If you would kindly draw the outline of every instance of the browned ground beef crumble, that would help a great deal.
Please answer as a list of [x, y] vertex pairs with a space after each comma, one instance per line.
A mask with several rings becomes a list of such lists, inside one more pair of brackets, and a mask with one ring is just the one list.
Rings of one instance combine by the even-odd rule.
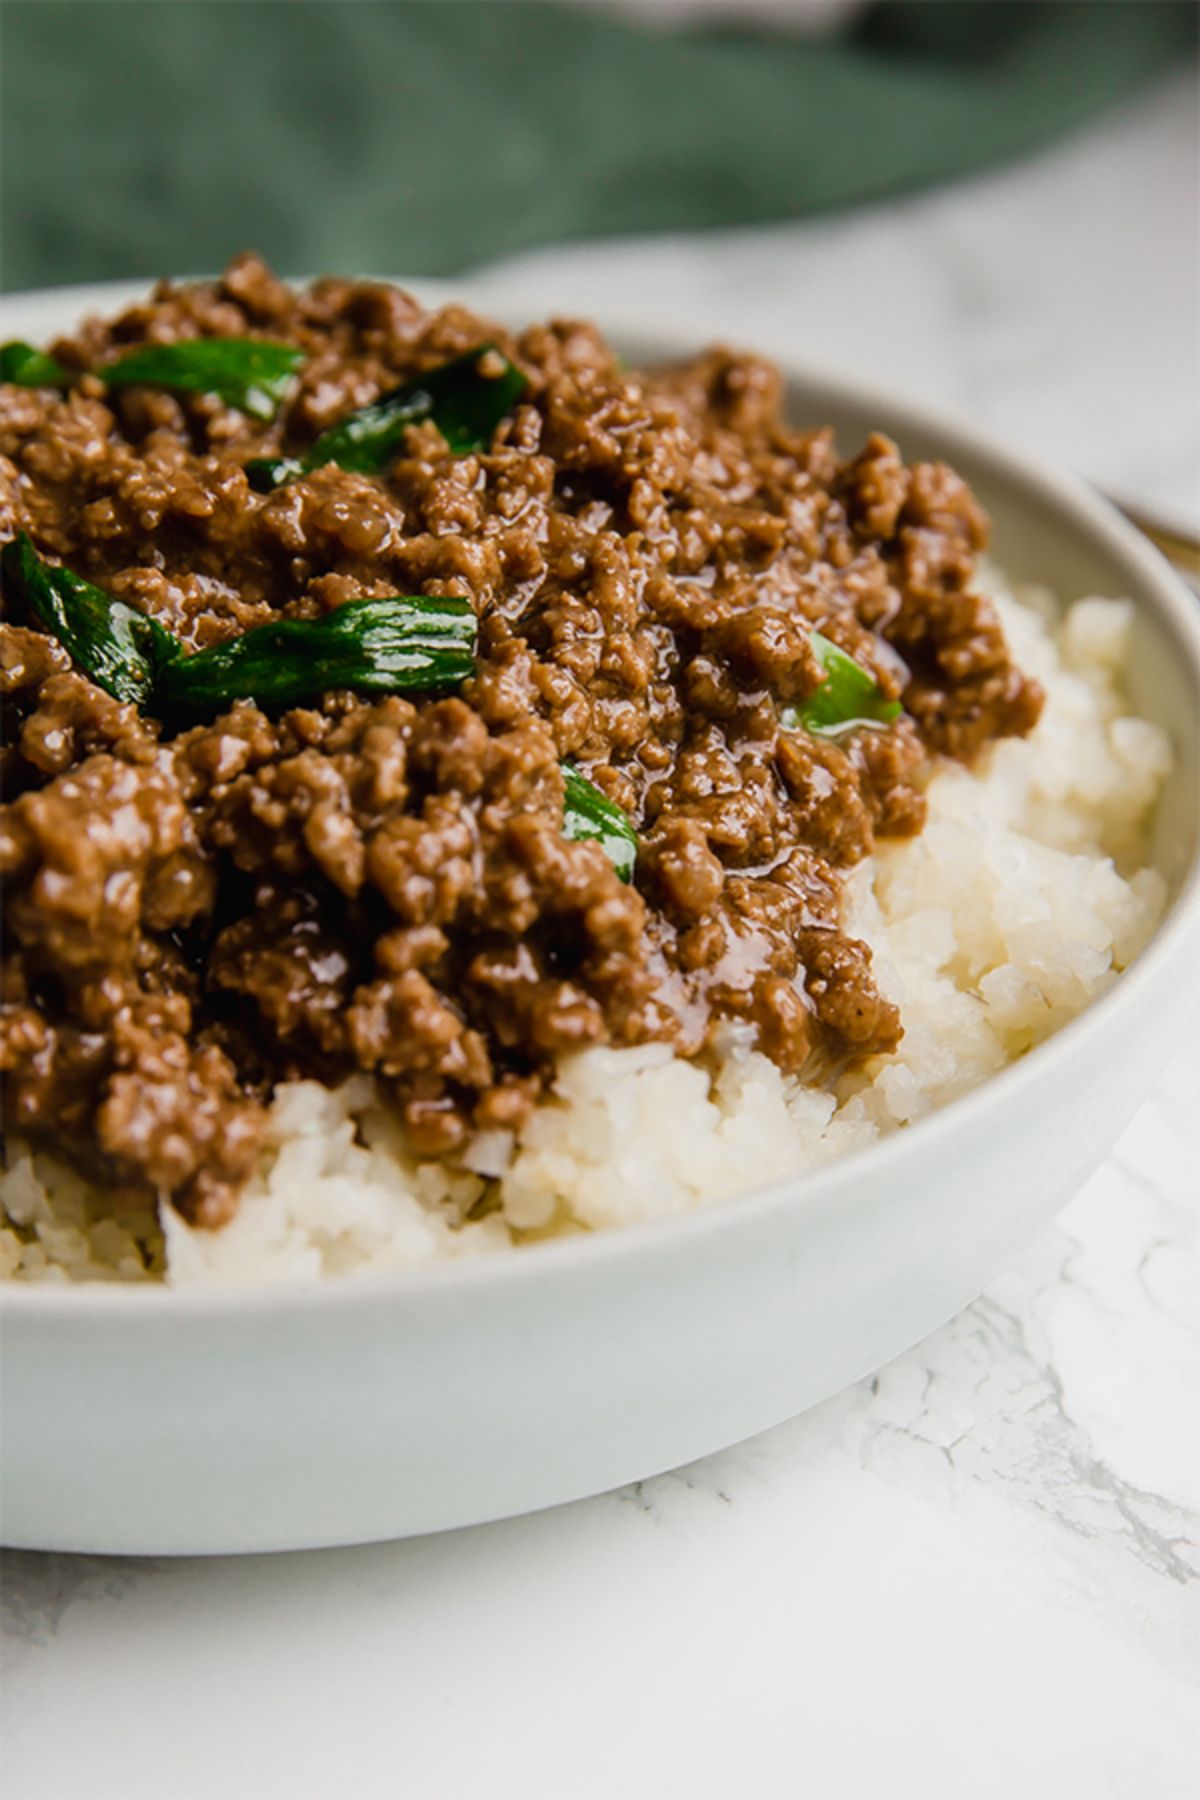
[[[971, 586], [987, 523], [963, 482], [942, 464], [907, 466], [882, 435], [844, 462], [827, 430], [797, 431], [780, 418], [780, 377], [762, 360], [715, 348], [681, 369], [628, 373], [590, 324], [558, 321], [512, 336], [454, 306], [430, 314], [397, 288], [328, 278], [296, 293], [247, 255], [214, 283], [158, 286], [150, 299], [53, 346], [61, 362], [84, 372], [133, 345], [199, 335], [263, 335], [307, 352], [292, 398], [267, 428], [211, 396], [106, 387], [86, 372], [66, 392], [0, 387], [0, 539], [25, 529], [38, 547], [202, 649], [280, 615], [313, 619], [358, 596], [467, 595], [479, 614], [478, 672], [457, 697], [364, 699], [342, 691], [272, 718], [247, 701], [174, 738], [76, 673], [66, 652], [10, 605], [0, 635], [5, 721], [0, 863], [7, 891], [0, 1050], [6, 1121], [118, 1186], [166, 1191], [190, 1220], [215, 1227], [227, 1219], [258, 1150], [275, 1082], [371, 1070], [394, 1102], [419, 1153], [448, 1154], [479, 1128], [520, 1126], [564, 1051], [664, 1038], [686, 1055], [703, 1054], [723, 1018], [745, 1019], [778, 1065], [811, 1081], [899, 1041], [898, 1012], [874, 986], [868, 948], [839, 929], [840, 871], [868, 854], [876, 836], [919, 832], [930, 752], [969, 758], [991, 738], [1029, 731], [1042, 695], [1011, 663], [993, 608]], [[411, 427], [403, 454], [378, 478], [327, 467], [265, 496], [251, 491], [241, 465], [252, 456], [294, 450], [390, 385], [490, 339], [518, 361], [530, 385], [484, 455], [453, 456], [433, 424]], [[828, 738], [780, 728], [780, 713], [821, 681], [808, 636], [814, 626], [859, 660], [906, 710], [897, 723]], [[567, 757], [631, 815], [641, 838], [635, 885], [623, 885], [600, 846], [564, 837], [561, 760]]]

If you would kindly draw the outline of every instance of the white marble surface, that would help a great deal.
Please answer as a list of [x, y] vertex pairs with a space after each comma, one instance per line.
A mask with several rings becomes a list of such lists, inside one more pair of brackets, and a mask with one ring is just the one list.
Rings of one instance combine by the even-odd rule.
[[[417, 1542], [279, 1558], [169, 1564], [10, 1554], [4, 1572], [3, 1800], [505, 1800], [663, 1799], [762, 1800], [1191, 1800], [1200, 1790], [1200, 1619], [1194, 1602], [1200, 1477], [1200, 1287], [1195, 1260], [1200, 1080], [1200, 1022], [1109, 1160], [1049, 1232], [973, 1308], [873, 1379], [762, 1438], [670, 1476], [552, 1513]], [[809, 353], [934, 393], [1129, 494], [1185, 514], [1198, 500], [1195, 99], [1177, 83], [1086, 139], [988, 180], [847, 218], [749, 234], [735, 259], [726, 240], [598, 246], [530, 259], [567, 306], [613, 305], [649, 286], [675, 315], [748, 342]]]

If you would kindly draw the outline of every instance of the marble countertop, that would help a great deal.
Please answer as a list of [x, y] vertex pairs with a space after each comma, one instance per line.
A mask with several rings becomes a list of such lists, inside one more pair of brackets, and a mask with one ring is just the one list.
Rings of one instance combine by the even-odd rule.
[[[601, 1800], [735, 1800], [1177, 1800], [1200, 1786], [1198, 1540], [1200, 1316], [1195, 1229], [1200, 1141], [1200, 1021], [1112, 1155], [1051, 1229], [972, 1308], [876, 1376], [766, 1436], [668, 1476], [542, 1515], [406, 1543], [274, 1558], [145, 1562], [9, 1553], [3, 1572], [3, 1795], [11, 1800], [349, 1800]], [[1053, 153], [981, 181], [840, 218], [722, 238], [591, 246], [530, 257], [495, 276], [498, 286], [540, 270], [564, 307], [597, 308], [653, 291], [674, 317], [743, 341], [837, 363], [939, 399], [1149, 506], [1194, 518], [1200, 457], [1197, 405], [1196, 103], [1179, 82]]]

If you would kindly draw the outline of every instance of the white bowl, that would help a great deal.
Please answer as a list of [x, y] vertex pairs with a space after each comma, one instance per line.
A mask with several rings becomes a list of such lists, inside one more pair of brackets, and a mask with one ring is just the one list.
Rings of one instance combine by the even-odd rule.
[[[898, 437], [908, 455], [943, 455], [968, 478], [993, 516], [996, 553], [1014, 578], [1044, 580], [1066, 594], [1132, 595], [1137, 619], [1127, 681], [1134, 708], [1169, 728], [1178, 760], [1159, 814], [1153, 855], [1172, 886], [1172, 904], [1151, 945], [1115, 987], [1058, 1036], [938, 1115], [826, 1170], [672, 1221], [528, 1248], [515, 1255], [318, 1288], [174, 1292], [150, 1289], [9, 1287], [0, 1300], [0, 1441], [4, 1447], [0, 1521], [6, 1542], [36, 1548], [133, 1553], [229, 1552], [348, 1543], [458, 1526], [563, 1502], [677, 1465], [775, 1424], [884, 1363], [968, 1303], [1057, 1211], [1101, 1159], [1154, 1081], [1196, 1000], [1200, 947], [1200, 605], [1152, 548], [1087, 488], [909, 403], [797, 368], [790, 379], [793, 416], [833, 424], [848, 445], [876, 426]], [[108, 308], [130, 297], [125, 288], [39, 294], [5, 301], [3, 333], [40, 340], [92, 307]], [[631, 361], [675, 357], [695, 347], [656, 327], [601, 320]], [[549, 310], [537, 297], [504, 310], [515, 322]]]

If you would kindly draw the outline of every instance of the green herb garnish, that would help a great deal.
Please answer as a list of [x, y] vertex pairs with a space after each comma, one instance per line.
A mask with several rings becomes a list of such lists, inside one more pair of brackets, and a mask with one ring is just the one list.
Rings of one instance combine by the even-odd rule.
[[239, 637], [164, 666], [155, 698], [165, 712], [212, 713], [241, 697], [266, 705], [297, 705], [340, 687], [372, 694], [456, 688], [473, 673], [477, 616], [467, 599], [418, 597], [366, 598], [346, 603], [318, 621], [284, 620], [255, 627]]
[[3, 550], [2, 570], [49, 633], [64, 645], [80, 668], [109, 694], [159, 716], [213, 714], [240, 697], [268, 705], [296, 705], [337, 687], [375, 694], [455, 688], [473, 673], [476, 617], [466, 598], [392, 597], [351, 601], [318, 621], [283, 620], [257, 627], [228, 642], [188, 656], [182, 644], [153, 620], [67, 570], [42, 561], [23, 532]]
[[834, 734], [860, 724], [892, 722], [902, 712], [899, 700], [887, 700], [875, 679], [855, 660], [815, 629], [810, 635], [811, 648], [826, 678], [800, 705], [783, 708], [779, 721], [785, 729], [803, 729], [822, 735]]
[[562, 765], [564, 781], [564, 835], [571, 841], [590, 839], [599, 842], [612, 862], [621, 881], [632, 881], [637, 853], [637, 838], [634, 826], [624, 811], [613, 802], [568, 762]]
[[144, 345], [96, 371], [109, 387], [136, 384], [217, 394], [225, 403], [261, 420], [272, 419], [305, 352], [289, 345], [255, 339], [214, 337]]
[[52, 356], [21, 340], [11, 340], [0, 346], [0, 380], [27, 387], [59, 386], [71, 380], [70, 372]]
[[[432, 419], [456, 455], [482, 450], [489, 443], [497, 426], [525, 389], [525, 376], [492, 345], [486, 344], [398, 386], [327, 429], [302, 456], [253, 459], [244, 466], [251, 486], [265, 493], [332, 461], [345, 471], [375, 474], [395, 458], [409, 425]], [[485, 356], [500, 362], [497, 374], [483, 374], [479, 365]]]
[[12, 582], [46, 630], [62, 644], [89, 678], [116, 699], [145, 706], [150, 704], [159, 668], [182, 652], [175, 638], [141, 612], [104, 592], [69, 570], [42, 561], [27, 535], [23, 532], [5, 546], [0, 560], [6, 579]]
[[[217, 394], [224, 402], [264, 421], [273, 418], [290, 380], [306, 353], [291, 346], [249, 338], [203, 338], [140, 346], [94, 372], [110, 387], [137, 384]], [[26, 386], [59, 386], [69, 383], [74, 375], [53, 357], [15, 339], [0, 347], [0, 379]]]

